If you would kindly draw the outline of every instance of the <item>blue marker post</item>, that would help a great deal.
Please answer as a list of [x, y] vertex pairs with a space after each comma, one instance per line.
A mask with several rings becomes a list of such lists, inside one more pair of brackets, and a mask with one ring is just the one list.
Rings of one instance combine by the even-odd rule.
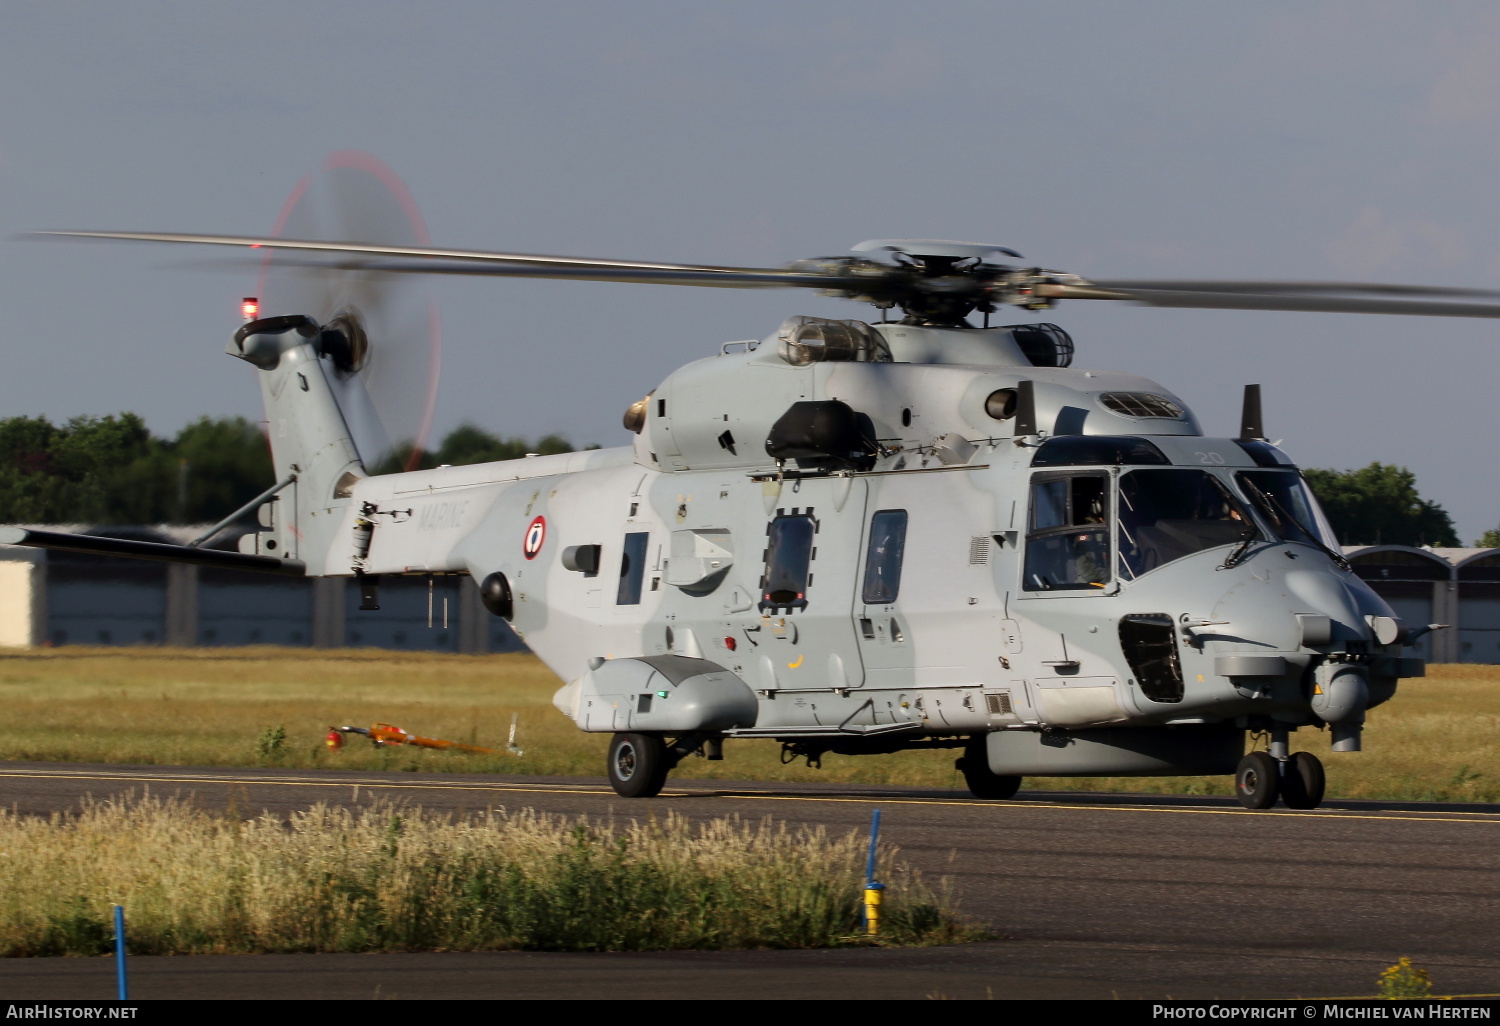
[[124, 917], [123, 907], [116, 903], [113, 907], [115, 939], [116, 974], [117, 982], [118, 1000], [127, 1000], [127, 990], [125, 960], [126, 955]]
[[879, 929], [879, 921], [884, 885], [876, 881], [875, 873], [880, 815], [880, 809], [873, 810], [868, 854], [867, 859], [866, 881], [864, 891], [864, 918], [865, 932], [867, 936], [877, 936]]

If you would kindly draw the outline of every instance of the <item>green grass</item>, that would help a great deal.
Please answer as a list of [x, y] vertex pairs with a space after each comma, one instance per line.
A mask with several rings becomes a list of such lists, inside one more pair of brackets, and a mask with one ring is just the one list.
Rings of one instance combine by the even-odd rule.
[[[0, 759], [266, 767], [601, 776], [608, 736], [580, 733], [549, 704], [558, 682], [530, 655], [455, 656], [354, 650], [224, 649], [68, 649], [0, 653], [0, 706], [6, 713], [6, 730], [0, 733]], [[1370, 713], [1363, 753], [1329, 755], [1327, 733], [1303, 730], [1293, 743], [1324, 758], [1332, 797], [1500, 802], [1500, 666], [1430, 666], [1428, 678], [1403, 682], [1396, 699]], [[768, 741], [727, 742], [724, 762], [690, 759], [677, 770], [678, 778], [862, 783], [962, 788], [951, 750], [866, 757], [825, 756], [823, 770], [780, 764], [778, 745]], [[521, 757], [374, 747], [356, 737], [340, 752], [328, 752], [321, 740], [329, 725], [391, 723], [418, 734], [503, 749], [512, 713], [518, 715]], [[1027, 788], [1205, 794], [1231, 794], [1228, 777], [1166, 777], [1158, 778], [1033, 778]]]
[[[46, 818], [0, 813], [0, 956], [97, 955], [111, 949], [111, 903], [124, 905], [132, 954], [482, 950], [632, 951], [681, 949], [810, 948], [865, 944], [859, 921], [864, 842], [856, 833], [830, 838], [823, 830], [722, 819], [693, 824], [676, 815], [623, 825], [526, 812], [447, 817], [387, 804], [357, 811], [318, 806], [287, 819], [267, 816], [245, 821], [150, 798], [141, 801], [88, 805], [79, 814]], [[934, 894], [886, 850], [881, 872], [890, 885], [880, 944], [955, 943], [989, 936], [957, 919], [948, 900]]]

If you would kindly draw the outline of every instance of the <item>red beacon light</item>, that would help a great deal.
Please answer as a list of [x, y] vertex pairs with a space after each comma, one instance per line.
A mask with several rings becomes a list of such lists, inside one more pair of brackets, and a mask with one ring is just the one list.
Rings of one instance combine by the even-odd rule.
[[257, 297], [246, 297], [242, 300], [241, 311], [243, 317], [247, 322], [255, 320], [258, 316], [259, 310], [259, 302]]

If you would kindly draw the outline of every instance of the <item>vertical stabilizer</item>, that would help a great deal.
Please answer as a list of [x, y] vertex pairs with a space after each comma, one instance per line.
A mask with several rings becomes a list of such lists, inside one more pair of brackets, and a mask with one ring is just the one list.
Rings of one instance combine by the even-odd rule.
[[296, 479], [260, 509], [261, 531], [251, 537], [257, 554], [303, 560], [310, 574], [324, 574], [341, 520], [336, 511], [352, 502], [353, 484], [367, 475], [329, 380], [331, 358], [323, 353], [321, 328], [307, 317], [294, 315], [250, 321], [237, 332], [227, 351], [258, 368], [277, 480]]

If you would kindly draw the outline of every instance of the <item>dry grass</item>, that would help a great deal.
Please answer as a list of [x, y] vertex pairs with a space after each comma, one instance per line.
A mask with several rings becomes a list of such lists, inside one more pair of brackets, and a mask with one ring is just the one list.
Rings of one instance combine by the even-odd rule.
[[[97, 649], [71, 649], [0, 654], [0, 707], [6, 712], [6, 728], [0, 735], [0, 759], [190, 765], [243, 765], [601, 776], [607, 736], [582, 734], [550, 706], [557, 681], [528, 655], [454, 656], [369, 651]], [[1396, 699], [1370, 713], [1363, 754], [1328, 755], [1327, 733], [1302, 731], [1293, 740], [1325, 759], [1331, 797], [1500, 801], [1500, 666], [1448, 665], [1430, 667], [1428, 678], [1404, 682]], [[826, 756], [823, 770], [781, 764], [773, 742], [749, 741], [728, 743], [725, 762], [688, 761], [677, 772], [682, 778], [869, 783], [961, 788], [951, 752], [916, 752], [857, 758]], [[390, 722], [416, 733], [503, 749], [512, 712], [519, 715], [520, 758], [370, 747], [356, 738], [341, 752], [329, 753], [320, 740], [329, 725]], [[1230, 794], [1228, 778], [1038, 778], [1027, 787], [1210, 794]], [[264, 730], [280, 726], [287, 732], [285, 748], [271, 756], [259, 755], [256, 742]]]
[[[831, 839], [823, 830], [722, 819], [692, 825], [680, 816], [620, 825], [526, 812], [443, 817], [389, 805], [352, 812], [320, 805], [284, 820], [270, 816], [244, 821], [149, 798], [138, 802], [90, 805], [74, 816], [41, 817], [0, 814], [0, 956], [100, 954], [110, 949], [110, 903], [125, 906], [130, 951], [143, 954], [525, 949], [573, 951], [824, 947], [858, 943], [863, 838], [853, 834]], [[949, 943], [984, 936], [961, 922], [887, 851], [883, 871], [892, 884], [881, 941], [896, 944]]]

